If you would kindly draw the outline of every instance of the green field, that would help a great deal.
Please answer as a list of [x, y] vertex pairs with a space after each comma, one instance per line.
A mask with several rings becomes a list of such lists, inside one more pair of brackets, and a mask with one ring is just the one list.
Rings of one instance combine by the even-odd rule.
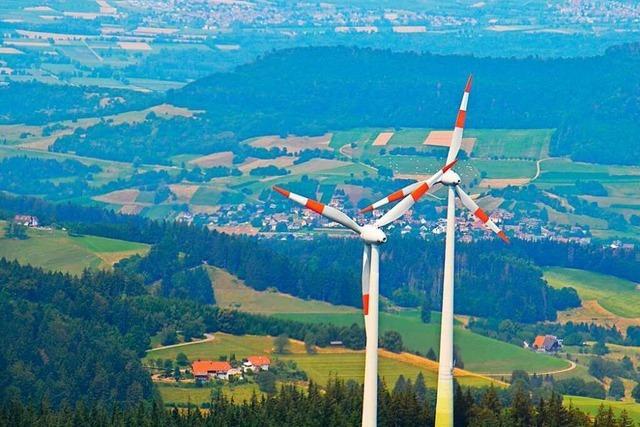
[[0, 256], [53, 271], [60, 271], [78, 274], [87, 268], [109, 268], [116, 262], [123, 258], [139, 253], [145, 253], [148, 249], [148, 245], [137, 243], [94, 236], [69, 236], [66, 231], [56, 230], [40, 230], [32, 229], [28, 230], [29, 239], [25, 240], [8, 239], [4, 237], [4, 229], [7, 223], [0, 220]]
[[247, 312], [267, 314], [280, 313], [339, 313], [360, 312], [353, 307], [339, 306], [316, 300], [305, 300], [275, 291], [257, 291], [245, 285], [241, 280], [221, 269], [210, 267], [209, 271], [214, 287], [215, 296], [217, 305], [221, 307], [228, 307]]
[[465, 137], [476, 138], [477, 140], [472, 153], [473, 157], [488, 158], [492, 157], [517, 158], [540, 159], [548, 156], [549, 145], [551, 137], [553, 133], [553, 129], [518, 129], [514, 130], [502, 129], [493, 129], [473, 130], [465, 131]]
[[[496, 374], [510, 374], [513, 370], [520, 369], [530, 372], [545, 372], [567, 368], [569, 363], [564, 360], [531, 352], [516, 346], [475, 334], [458, 326], [455, 332], [455, 343], [459, 346], [465, 368], [473, 372]], [[416, 310], [400, 314], [380, 313], [380, 331], [395, 330], [402, 335], [405, 347], [413, 351], [420, 351], [423, 355], [432, 347], [437, 353], [439, 345], [439, 324], [433, 322], [429, 324], [422, 323]], [[327, 322], [347, 326], [354, 323], [362, 325], [362, 317], [359, 313], [345, 314], [277, 314], [276, 317], [314, 323]]]
[[[330, 377], [335, 376], [346, 380], [350, 379], [362, 381], [364, 373], [364, 352], [339, 348], [333, 349], [320, 349], [316, 355], [308, 355], [305, 351], [302, 342], [292, 341], [290, 354], [271, 356], [283, 360], [292, 360], [296, 362], [299, 368], [307, 372], [311, 379], [324, 385]], [[204, 359], [217, 360], [219, 356], [235, 354], [237, 359], [253, 355], [271, 354], [273, 338], [266, 336], [236, 336], [217, 332], [213, 341], [189, 344], [171, 348], [161, 349], [155, 349], [148, 352], [145, 360], [152, 359], [175, 359], [176, 355], [181, 352], [187, 355], [190, 360]], [[437, 365], [429, 360], [402, 355], [388, 355], [382, 354], [379, 360], [379, 368], [380, 376], [393, 386], [400, 374], [410, 378], [415, 378], [420, 371], [424, 374], [427, 384], [435, 386], [437, 375]], [[486, 378], [472, 375], [462, 370], [458, 380], [463, 384], [471, 386], [479, 386], [488, 385], [491, 381]]]
[[640, 317], [640, 291], [637, 284], [630, 281], [612, 276], [576, 269], [553, 267], [544, 270], [544, 277], [550, 285], [557, 288], [564, 287], [574, 287], [582, 300], [597, 300], [601, 306], [612, 313], [622, 317], [631, 318]]
[[606, 407], [611, 406], [615, 414], [618, 415], [624, 410], [626, 410], [630, 418], [632, 418], [636, 423], [640, 423], [640, 404], [626, 401], [624, 402], [606, 400], [601, 400], [592, 398], [575, 396], [564, 396], [563, 403], [566, 406], [572, 405], [577, 408], [591, 415], [596, 415], [601, 405]]

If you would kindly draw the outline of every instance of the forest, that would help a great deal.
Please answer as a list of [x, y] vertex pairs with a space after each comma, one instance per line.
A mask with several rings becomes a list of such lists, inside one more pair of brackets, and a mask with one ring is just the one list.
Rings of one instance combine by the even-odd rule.
[[[333, 379], [323, 388], [312, 382], [306, 391], [292, 385], [284, 386], [267, 397], [253, 396], [251, 400], [239, 404], [221, 394], [213, 395], [207, 412], [191, 409], [166, 411], [157, 403], [143, 404], [127, 409], [105, 407], [101, 404], [68, 406], [56, 410], [44, 402], [39, 405], [27, 405], [15, 400], [7, 402], [0, 408], [0, 424], [15, 426], [43, 425], [56, 426], [70, 425], [79, 426], [141, 426], [160, 425], [170, 427], [218, 427], [267, 425], [272, 426], [300, 426], [319, 427], [329, 425], [339, 427], [360, 425], [362, 398], [361, 387], [356, 383]], [[507, 427], [630, 427], [635, 424], [624, 411], [617, 416], [602, 405], [593, 419], [573, 406], [563, 407], [562, 396], [554, 393], [532, 394], [533, 379], [520, 377], [507, 390], [492, 388], [462, 390], [456, 383], [454, 406], [454, 426], [460, 427], [502, 426]], [[426, 387], [419, 377], [414, 381], [400, 377], [393, 387], [382, 382], [378, 391], [378, 425], [391, 427], [410, 426], [434, 426], [435, 391]]]

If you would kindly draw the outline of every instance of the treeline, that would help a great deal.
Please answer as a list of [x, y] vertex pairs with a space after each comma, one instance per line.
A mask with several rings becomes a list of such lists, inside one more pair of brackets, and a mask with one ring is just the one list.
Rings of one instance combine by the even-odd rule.
[[[24, 156], [4, 158], [0, 163], [0, 190], [21, 194], [42, 195], [54, 198], [60, 198], [71, 197], [89, 192], [90, 188], [86, 181], [92, 179], [92, 175], [101, 171], [101, 167], [94, 165], [88, 166], [76, 160], [68, 159], [61, 161], [50, 159], [31, 158]], [[68, 178], [73, 177], [73, 181], [65, 181], [54, 183], [48, 180], [59, 178]]]
[[21, 123], [32, 125], [38, 125], [53, 121], [91, 117], [113, 114], [127, 111], [144, 109], [159, 102], [155, 95], [142, 94], [127, 90], [110, 89], [95, 87], [86, 87], [67, 85], [50, 85], [34, 82], [10, 82], [10, 84], [0, 87], [0, 123], [10, 124]]
[[[361, 424], [362, 387], [356, 383], [332, 379], [322, 389], [312, 382], [306, 392], [294, 386], [282, 386], [277, 392], [262, 398], [254, 396], [248, 401], [237, 403], [220, 393], [213, 395], [207, 412], [194, 409], [165, 411], [159, 404], [143, 405], [126, 410], [113, 409], [99, 405], [84, 405], [68, 406], [60, 410], [53, 410], [45, 402], [40, 405], [26, 405], [18, 401], [6, 402], [0, 409], [0, 424], [13, 426], [52, 425], [96, 426], [155, 425], [183, 427], [209, 426], [214, 427], [263, 425], [276, 426], [356, 426]], [[499, 392], [494, 388], [464, 391], [456, 385], [454, 405], [454, 426], [459, 427], [501, 426], [508, 427], [539, 426], [544, 427], [632, 427], [634, 423], [625, 411], [616, 417], [610, 408], [601, 407], [593, 419], [571, 405], [564, 407], [561, 395], [552, 394], [547, 398], [533, 399], [523, 386], [514, 387], [506, 392]], [[382, 381], [378, 393], [378, 426], [434, 426], [434, 391], [425, 388], [424, 383], [401, 380], [391, 389]]]
[[636, 164], [640, 161], [640, 145], [633, 139], [640, 133], [638, 99], [640, 77], [628, 71], [640, 66], [639, 44], [634, 44], [610, 49], [601, 56], [581, 58], [486, 58], [339, 47], [320, 47], [289, 49], [273, 52], [253, 63], [238, 67], [234, 72], [213, 74], [167, 94], [168, 102], [196, 109], [206, 109], [212, 128], [232, 131], [240, 138], [272, 134], [318, 135], [332, 129], [346, 129], [367, 126], [450, 128], [453, 123], [464, 83], [468, 74], [473, 72], [475, 79], [468, 120], [469, 128], [559, 128], [551, 144], [551, 155], [570, 155], [577, 160], [609, 163]]

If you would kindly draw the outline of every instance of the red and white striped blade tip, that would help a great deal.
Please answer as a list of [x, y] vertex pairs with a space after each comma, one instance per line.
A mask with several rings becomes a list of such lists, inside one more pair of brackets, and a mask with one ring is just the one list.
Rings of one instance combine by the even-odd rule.
[[290, 192], [282, 188], [277, 186], [273, 186], [272, 189], [277, 192], [284, 196], [284, 197], [288, 198], [290, 194]]
[[504, 231], [500, 231], [498, 234], [498, 235], [506, 244], [510, 244], [510, 241], [506, 234], [505, 235]]
[[373, 205], [370, 205], [360, 210], [361, 215], [362, 213], [366, 213], [374, 210]]
[[473, 76], [474, 75], [470, 74], [467, 81], [465, 88], [465, 92], [469, 92], [471, 91]]

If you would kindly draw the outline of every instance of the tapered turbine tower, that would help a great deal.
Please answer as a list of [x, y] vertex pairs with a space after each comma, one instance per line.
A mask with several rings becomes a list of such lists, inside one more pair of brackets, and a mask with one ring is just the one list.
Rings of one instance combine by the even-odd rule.
[[[443, 185], [447, 187], [448, 196], [443, 287], [440, 346], [435, 425], [439, 427], [453, 427], [453, 334], [454, 312], [454, 271], [456, 218], [455, 213], [456, 206], [455, 201], [457, 194], [463, 206], [469, 210], [484, 224], [504, 241], [509, 244], [507, 236], [471, 198], [460, 186], [461, 180], [459, 175], [449, 168], [439, 177], [432, 176], [428, 181], [419, 181], [401, 189], [382, 199], [362, 211], [368, 211], [378, 208], [403, 197], [425, 183]], [[472, 78], [470, 75], [466, 85], [457, 117], [447, 158], [447, 164], [454, 165], [461, 146], [468, 100], [471, 88]]]

